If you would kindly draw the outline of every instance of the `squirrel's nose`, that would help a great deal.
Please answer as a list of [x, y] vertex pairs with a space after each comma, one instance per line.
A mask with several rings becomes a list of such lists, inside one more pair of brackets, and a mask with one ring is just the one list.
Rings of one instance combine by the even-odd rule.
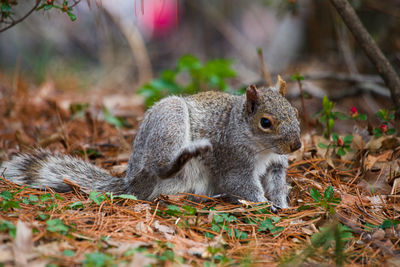
[[301, 148], [302, 145], [300, 139], [296, 139], [293, 143], [290, 144], [290, 151], [293, 152]]

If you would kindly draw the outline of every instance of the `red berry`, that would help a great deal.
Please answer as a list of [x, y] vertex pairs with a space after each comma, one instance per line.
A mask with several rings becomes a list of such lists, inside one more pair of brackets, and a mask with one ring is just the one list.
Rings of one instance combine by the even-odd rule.
[[356, 108], [353, 106], [350, 110], [350, 115], [351, 113], [352, 117], [358, 116], [358, 112]]
[[343, 140], [340, 138], [338, 138], [337, 143], [338, 146], [343, 146], [344, 144]]
[[388, 126], [385, 124], [381, 124], [379, 127], [383, 133], [386, 133], [388, 130]]

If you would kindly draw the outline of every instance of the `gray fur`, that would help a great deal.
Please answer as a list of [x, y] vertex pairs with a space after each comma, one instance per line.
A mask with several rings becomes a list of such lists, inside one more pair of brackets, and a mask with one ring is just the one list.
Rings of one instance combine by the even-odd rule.
[[[286, 183], [287, 153], [300, 147], [300, 129], [294, 108], [275, 90], [264, 88], [253, 94], [251, 99], [244, 96], [235, 96], [214, 92], [207, 92], [187, 97], [178, 97], [174, 96], [163, 99], [147, 112], [133, 144], [133, 152], [130, 158], [125, 179], [114, 178], [103, 170], [81, 160], [68, 156], [53, 155], [43, 150], [38, 150], [32, 154], [22, 154], [3, 164], [1, 168], [5, 169], [4, 177], [19, 184], [27, 184], [37, 188], [50, 187], [58, 191], [67, 191], [71, 188], [62, 182], [64, 178], [91, 190], [134, 194], [140, 199], [151, 200], [162, 194], [175, 194], [181, 192], [187, 192], [211, 196], [224, 193], [255, 202], [271, 201], [281, 208], [287, 207], [287, 197], [288, 191]], [[274, 129], [265, 131], [260, 129], [259, 122], [264, 113], [274, 119]]]

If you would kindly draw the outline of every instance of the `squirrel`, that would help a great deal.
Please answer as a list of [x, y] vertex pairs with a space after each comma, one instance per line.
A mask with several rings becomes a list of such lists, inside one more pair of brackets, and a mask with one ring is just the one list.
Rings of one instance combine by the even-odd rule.
[[287, 154], [301, 148], [299, 120], [297, 110], [285, 99], [286, 83], [278, 76], [277, 85], [258, 89], [254, 86], [248, 86], [245, 95], [240, 96], [211, 91], [183, 97], [171, 96], [162, 99], [146, 112], [133, 143], [133, 152], [130, 157], [125, 178], [112, 177], [106, 171], [87, 162], [70, 156], [53, 154], [43, 149], [37, 149], [32, 153], [17, 155], [0, 167], [0, 172], [7, 180], [41, 189], [48, 187], [58, 192], [65, 192], [73, 189], [63, 180], [66, 179], [86, 189], [107, 192], [131, 194], [142, 200], [153, 200], [161, 194], [174, 194], [183, 192], [211, 196], [218, 194], [227, 195], [253, 202], [272, 202], [275, 207], [287, 208], [288, 188], [286, 182], [286, 170], [288, 166]]

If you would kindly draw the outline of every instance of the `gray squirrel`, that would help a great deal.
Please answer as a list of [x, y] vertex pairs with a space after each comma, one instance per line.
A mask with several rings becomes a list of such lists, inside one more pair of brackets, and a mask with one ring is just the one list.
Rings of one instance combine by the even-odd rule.
[[160, 101], [147, 111], [133, 143], [133, 152], [130, 157], [125, 178], [112, 177], [106, 171], [80, 159], [65, 155], [55, 155], [45, 150], [39, 149], [31, 153], [17, 155], [0, 167], [0, 175], [11, 181], [41, 189], [48, 187], [59, 192], [71, 191], [71, 186], [63, 181], [66, 179], [86, 189], [107, 192], [132, 194], [143, 200], [152, 200], [162, 194], [173, 194], [184, 192], [210, 196], [221, 194], [226, 194], [253, 202], [271, 202], [277, 207], [288, 208], [287, 196], [286, 171], [288, 164], [287, 154], [301, 148], [300, 131], [297, 110], [284, 98], [286, 83], [278, 77], [279, 81], [276, 86], [258, 89], [254, 86], [249, 86], [242, 97], [219, 92], [204, 92], [185, 97], [171, 96]]

